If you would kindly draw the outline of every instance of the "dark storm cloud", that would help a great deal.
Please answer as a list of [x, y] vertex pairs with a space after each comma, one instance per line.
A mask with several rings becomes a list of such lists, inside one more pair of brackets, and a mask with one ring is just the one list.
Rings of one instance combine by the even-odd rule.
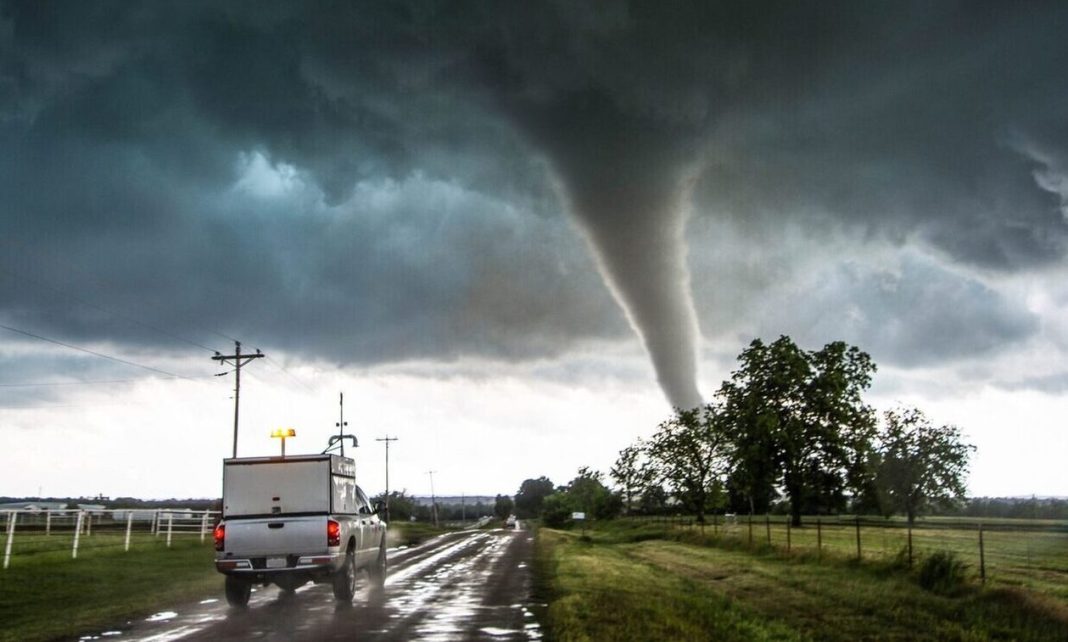
[[[799, 339], [814, 345], [822, 345], [836, 337], [863, 346], [877, 362], [904, 367], [931, 366], [963, 359], [973, 360], [991, 356], [1000, 351], [1017, 347], [1039, 329], [1038, 319], [1016, 301], [1012, 301], [978, 281], [962, 278], [914, 257], [906, 257], [898, 268], [891, 270], [873, 270], [847, 265], [823, 276], [820, 283], [781, 302], [783, 309], [795, 312], [785, 315]], [[764, 334], [774, 335], [773, 327]], [[832, 327], [835, 335], [827, 336]]]
[[[354, 3], [144, 4], [18, 2], [5, 4], [0, 24], [0, 221], [8, 269], [82, 291], [110, 309], [134, 310], [154, 323], [205, 341], [203, 328], [219, 328], [292, 351], [345, 363], [472, 355], [519, 359], [559, 353], [582, 341], [625, 336], [625, 326], [592, 269], [596, 264], [648, 349], [670, 400], [693, 402], [697, 325], [688, 280], [718, 278], [687, 271], [686, 221], [691, 199], [695, 216], [729, 219], [750, 243], [784, 219], [882, 242], [919, 243], [967, 271], [1037, 270], [1062, 260], [1068, 233], [1064, 218], [1068, 91], [1060, 78], [1068, 60], [1063, 6], [935, 3], [630, 4]], [[934, 300], [953, 289], [981, 321], [965, 326], [906, 314], [908, 301], [890, 298], [884, 313], [903, 325], [893, 332], [873, 323], [858, 339], [901, 354], [926, 353], [940, 358], [996, 349], [995, 336], [1018, 340], [1034, 328], [991, 302], [996, 295], [937, 280], [916, 285], [915, 300]], [[148, 342], [148, 336], [115, 328], [7, 277], [2, 315], [70, 337]], [[256, 160], [292, 178], [285, 188], [241, 189]], [[590, 260], [559, 211], [569, 211], [594, 250]]]
[[[856, 42], [811, 72], [809, 89], [795, 100], [751, 102], [723, 119], [710, 146], [714, 151], [697, 197], [705, 210], [741, 218], [792, 215], [815, 221], [830, 218], [894, 241], [921, 240], [961, 263], [998, 271], [1047, 265], [1063, 257], [1068, 230], [1063, 210], [1064, 189], [1051, 189], [1051, 181], [1063, 180], [1065, 166], [1053, 164], [1068, 147], [1064, 114], [1068, 112], [1068, 88], [1059, 78], [1068, 58], [1061, 34], [1068, 23], [1065, 9], [1034, 5], [1023, 10], [1009, 5], [926, 3], [910, 18], [893, 20], [861, 42]], [[1043, 159], [1026, 140], [1055, 151]]]
[[1068, 373], [1060, 372], [1055, 374], [1040, 376], [1025, 377], [1015, 381], [996, 381], [995, 385], [1001, 389], [1010, 391], [1031, 390], [1053, 395], [1063, 395], [1068, 389]]

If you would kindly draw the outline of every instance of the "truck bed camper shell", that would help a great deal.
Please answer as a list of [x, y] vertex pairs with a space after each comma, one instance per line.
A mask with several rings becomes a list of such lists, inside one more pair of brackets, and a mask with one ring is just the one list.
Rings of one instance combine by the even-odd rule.
[[223, 519], [263, 517], [336, 514], [341, 515], [356, 514], [358, 510], [356, 499], [355, 466], [353, 459], [332, 454], [279, 457], [258, 457], [225, 459], [223, 469]]

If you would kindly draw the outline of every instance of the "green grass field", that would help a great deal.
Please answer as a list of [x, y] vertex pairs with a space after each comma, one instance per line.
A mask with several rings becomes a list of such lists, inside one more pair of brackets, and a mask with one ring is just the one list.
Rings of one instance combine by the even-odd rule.
[[45, 640], [74, 635], [154, 612], [163, 604], [175, 604], [212, 595], [222, 597], [222, 578], [214, 569], [212, 542], [203, 543], [195, 536], [175, 537], [171, 548], [166, 548], [165, 539], [142, 533], [133, 539], [130, 552], [123, 552], [123, 535], [116, 533], [95, 534], [82, 539], [78, 559], [70, 559], [71, 535], [67, 533], [49, 536], [27, 535], [16, 538], [9, 568], [0, 572], [0, 642]]
[[[1068, 601], [1068, 530], [1063, 522], [1008, 520], [993, 520], [983, 528], [983, 554], [987, 584], [993, 586], [1023, 587]], [[770, 540], [771, 546], [783, 553], [788, 549], [794, 555], [825, 556], [838, 559], [855, 559], [857, 555], [857, 535], [855, 523], [848, 519], [821, 519], [819, 529], [816, 518], [807, 518], [802, 528], [787, 529], [785, 518], [771, 518], [770, 527], [762, 516], [753, 520], [752, 537], [755, 546], [766, 546]], [[980, 572], [979, 531], [973, 522], [934, 518], [922, 521], [912, 531], [913, 554], [916, 561], [936, 550], [953, 550], [970, 568], [970, 573], [978, 579]], [[908, 530], [902, 521], [862, 520], [860, 534], [862, 560], [888, 563], [907, 558]], [[703, 533], [710, 541], [717, 538], [746, 545], [749, 541], [749, 526], [746, 518], [740, 517], [734, 524], [705, 525], [704, 531], [691, 522], [688, 526], [666, 524], [670, 528]]]
[[1043, 592], [1001, 584], [982, 587], [973, 582], [954, 595], [939, 595], [921, 589], [912, 573], [887, 561], [872, 560], [859, 565], [844, 552], [846, 538], [839, 544], [832, 534], [823, 560], [807, 553], [786, 556], [785, 551], [764, 547], [752, 551], [746, 546], [747, 526], [742, 539], [719, 539], [695, 529], [664, 529], [662, 525], [624, 520], [593, 527], [584, 538], [579, 532], [538, 531], [538, 589], [547, 603], [546, 625], [555, 640], [855, 640], [859, 639], [1064, 640], [1068, 627], [1068, 601], [1057, 597], [1058, 591]]

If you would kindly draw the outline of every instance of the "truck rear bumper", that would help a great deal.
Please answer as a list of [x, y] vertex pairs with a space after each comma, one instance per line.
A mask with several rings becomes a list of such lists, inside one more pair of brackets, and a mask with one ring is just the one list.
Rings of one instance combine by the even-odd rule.
[[329, 574], [337, 571], [342, 567], [345, 557], [344, 553], [323, 553], [323, 554], [241, 558], [237, 557], [228, 557], [214, 561], [218, 572], [229, 575], [253, 577], [268, 579], [272, 576], [296, 572], [312, 575]]

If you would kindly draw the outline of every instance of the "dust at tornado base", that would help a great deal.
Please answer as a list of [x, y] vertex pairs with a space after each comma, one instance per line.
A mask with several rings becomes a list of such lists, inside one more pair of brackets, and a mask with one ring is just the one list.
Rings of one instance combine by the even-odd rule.
[[306, 585], [288, 596], [274, 587], [255, 589], [247, 610], [230, 609], [222, 598], [222, 576], [218, 594], [186, 607], [166, 611], [113, 630], [82, 636], [82, 640], [96, 639], [165, 642], [173, 640], [397, 640], [540, 640], [542, 635], [533, 613], [531, 566], [534, 536], [528, 531], [495, 530], [448, 533], [411, 549], [390, 550], [388, 578], [383, 589], [371, 590], [366, 579], [350, 605], [336, 602], [328, 585]]

